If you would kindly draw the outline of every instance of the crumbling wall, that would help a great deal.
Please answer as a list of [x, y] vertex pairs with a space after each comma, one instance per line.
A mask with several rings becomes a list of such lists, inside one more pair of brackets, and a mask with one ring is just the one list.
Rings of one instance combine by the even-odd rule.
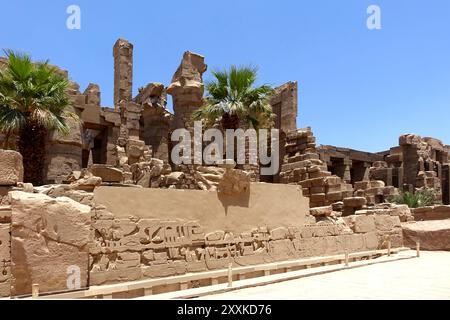
[[173, 120], [173, 116], [166, 108], [167, 101], [166, 92], [163, 85], [159, 83], [150, 83], [145, 87], [140, 89], [140, 93], [136, 96], [135, 101], [143, 106], [143, 110], [141, 119], [140, 134], [141, 139], [145, 141], [145, 144], [151, 146], [152, 150], [152, 157], [157, 158], [169, 163], [169, 146], [171, 123]]
[[318, 207], [327, 205], [341, 200], [346, 197], [351, 197], [353, 193], [352, 185], [344, 182], [340, 177], [333, 175], [327, 170], [327, 166], [320, 158], [316, 148], [316, 140], [310, 128], [301, 129], [288, 133], [286, 137], [285, 156], [281, 170], [280, 179], [280, 183], [297, 184], [303, 186], [303, 194], [310, 198], [310, 207]]
[[286, 83], [281, 86], [277, 87], [271, 97], [270, 103], [272, 107], [273, 111], [276, 115], [275, 122], [275, 128], [281, 130], [286, 133], [296, 130], [297, 126], [296, 122], [298, 109], [298, 86], [297, 82], [291, 82]]
[[448, 173], [449, 157], [449, 153], [447, 147], [439, 140], [427, 137], [423, 138], [417, 135], [410, 134], [406, 134], [399, 137], [399, 147], [391, 148], [388, 155], [385, 156], [385, 162], [380, 162], [371, 169], [371, 177], [384, 181], [387, 186], [393, 185], [407, 191], [413, 192], [417, 189], [422, 188], [433, 188], [437, 193], [436, 201], [442, 201], [447, 204], [450, 202], [450, 178]]

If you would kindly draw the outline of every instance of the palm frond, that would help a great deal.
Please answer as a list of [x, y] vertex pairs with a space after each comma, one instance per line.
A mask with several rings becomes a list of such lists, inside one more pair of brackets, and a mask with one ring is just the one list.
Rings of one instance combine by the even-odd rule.
[[192, 117], [196, 120], [202, 119], [209, 123], [218, 122], [226, 115], [236, 115], [240, 119], [247, 122], [254, 127], [271, 126], [274, 116], [269, 101], [269, 97], [273, 93], [273, 89], [269, 86], [265, 85], [253, 87], [257, 79], [258, 69], [252, 66], [237, 67], [233, 65], [227, 70], [214, 70], [212, 73], [214, 79], [206, 82], [207, 95], [204, 101], [204, 106], [195, 112]]
[[28, 55], [19, 53], [9, 50], [4, 50], [8, 59], [5, 68], [0, 69], [0, 104], [3, 110], [2, 117], [0, 117], [0, 130], [4, 131], [11, 127], [17, 130], [22, 126], [26, 125], [27, 118], [40, 124], [49, 129], [55, 129], [62, 132], [67, 132], [68, 128], [64, 120], [66, 117], [65, 112], [66, 108], [70, 106], [70, 100], [66, 91], [69, 84], [67, 80], [58, 74], [56, 70], [48, 65], [48, 62], [38, 63], [33, 63]]
[[16, 132], [26, 124], [26, 119], [25, 115], [16, 108], [12, 108], [6, 105], [0, 105], [0, 131], [5, 132]]

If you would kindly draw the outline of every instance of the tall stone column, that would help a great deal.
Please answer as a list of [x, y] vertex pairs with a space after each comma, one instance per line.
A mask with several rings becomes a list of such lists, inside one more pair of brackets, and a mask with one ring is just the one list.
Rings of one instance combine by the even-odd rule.
[[131, 180], [131, 165], [135, 163], [143, 160], [144, 155], [148, 156], [149, 150], [144, 141], [140, 140], [140, 126], [139, 121], [142, 114], [142, 106], [136, 103], [132, 100], [133, 52], [133, 45], [124, 39], [118, 39], [113, 48], [114, 64], [114, 99], [115, 109], [119, 111], [121, 123], [118, 135], [116, 150], [117, 150], [117, 165], [124, 170], [125, 182]]
[[118, 39], [115, 44], [113, 48], [114, 64], [114, 102], [115, 108], [118, 108], [120, 101], [131, 101], [132, 97], [133, 57], [133, 45], [126, 40], [122, 39]]

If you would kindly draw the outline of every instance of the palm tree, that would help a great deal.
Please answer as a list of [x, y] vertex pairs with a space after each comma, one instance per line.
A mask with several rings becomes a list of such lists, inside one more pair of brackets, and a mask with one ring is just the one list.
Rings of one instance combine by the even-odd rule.
[[49, 130], [55, 130], [62, 133], [69, 133], [69, 127], [65, 120], [69, 117], [78, 121], [78, 117], [65, 109], [70, 106], [70, 100], [66, 90], [69, 84], [68, 80], [59, 75], [56, 70], [47, 63], [33, 63], [28, 55], [6, 50], [5, 53], [7, 57], [6, 63], [0, 71], [0, 131], [5, 134], [5, 142], [3, 146], [7, 146], [9, 137], [14, 133], [18, 138], [18, 151], [23, 155], [24, 171], [24, 181], [39, 185], [43, 183], [43, 173], [45, 157], [45, 143]]
[[256, 129], [272, 127], [274, 116], [269, 100], [270, 96], [273, 92], [272, 86], [264, 85], [254, 87], [257, 77], [257, 69], [253, 67], [241, 67], [231, 66], [229, 70], [217, 71], [212, 72], [215, 79], [206, 83], [207, 96], [204, 100], [204, 105], [193, 113], [193, 120], [204, 120], [207, 126], [211, 126], [215, 124], [220, 124], [223, 129], [237, 129], [242, 122]]

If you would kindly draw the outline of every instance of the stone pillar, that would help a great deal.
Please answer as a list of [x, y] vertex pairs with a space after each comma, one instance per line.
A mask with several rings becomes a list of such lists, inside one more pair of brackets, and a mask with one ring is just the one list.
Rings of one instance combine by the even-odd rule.
[[351, 172], [350, 168], [351, 168], [352, 161], [346, 158], [345, 160], [344, 158], [342, 164], [339, 165], [335, 167], [336, 169], [336, 174], [340, 177], [347, 183], [351, 183]]
[[402, 151], [403, 165], [403, 180], [402, 184], [406, 184], [414, 186], [415, 184], [417, 175], [419, 171], [419, 162], [420, 164], [419, 157], [417, 147], [417, 141], [420, 139], [416, 136], [412, 135], [404, 135], [400, 137], [399, 142]]
[[133, 70], [132, 72], [133, 64], [133, 45], [126, 40], [122, 39], [118, 39], [115, 44], [113, 48], [114, 64], [114, 104], [117, 109], [120, 102], [123, 101], [132, 101], [132, 84]]
[[288, 82], [279, 87], [275, 88], [275, 92], [272, 94], [271, 98], [270, 103], [272, 107], [273, 111], [277, 116], [275, 120], [275, 128], [282, 130], [286, 133], [297, 129], [296, 121], [298, 108], [298, 87], [297, 82]]
[[387, 168], [386, 171], [386, 186], [392, 186], [393, 184], [393, 168]]
[[184, 54], [180, 65], [174, 75], [171, 83], [167, 89], [167, 93], [172, 95], [173, 100], [174, 118], [174, 128], [185, 128], [193, 131], [192, 113], [202, 106], [204, 89], [202, 74], [207, 70], [207, 66], [204, 62], [204, 57], [200, 55], [187, 51]]

